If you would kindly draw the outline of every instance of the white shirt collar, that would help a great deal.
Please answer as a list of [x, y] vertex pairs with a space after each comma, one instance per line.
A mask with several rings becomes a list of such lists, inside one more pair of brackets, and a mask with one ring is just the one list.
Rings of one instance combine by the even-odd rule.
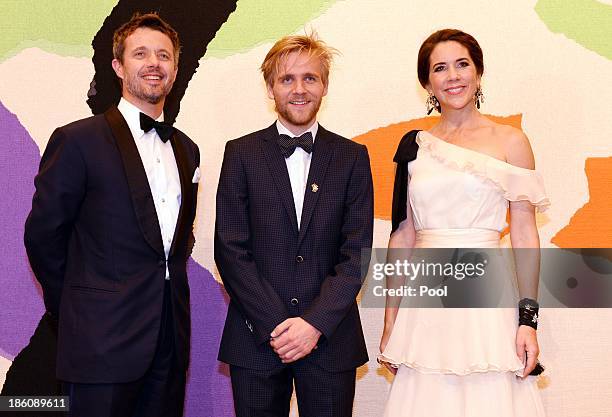
[[[140, 138], [145, 132], [141, 129], [140, 124], [140, 114], [142, 111], [137, 107], [124, 98], [122, 97], [117, 107], [123, 116], [126, 121], [134, 139]], [[164, 121], [164, 116], [163, 111], [160, 116], [155, 120], [160, 121]]]
[[[279, 135], [281, 134], [285, 134], [291, 137], [295, 137], [296, 135], [294, 134], [281, 123], [280, 120], [276, 120], [276, 125]], [[313, 144], [316, 137], [316, 135], [318, 131], [318, 123], [315, 119], [315, 122], [307, 129], [303, 132], [301, 133], [311, 132], [313, 139]]]

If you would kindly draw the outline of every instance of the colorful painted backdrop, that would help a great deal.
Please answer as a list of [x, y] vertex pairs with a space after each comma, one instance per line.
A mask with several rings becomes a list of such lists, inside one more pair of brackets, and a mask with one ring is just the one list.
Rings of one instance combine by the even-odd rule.
[[[38, 325], [43, 311], [40, 290], [30, 271], [22, 243], [24, 221], [29, 210], [38, 161], [53, 128], [101, 111], [119, 95], [110, 67], [110, 37], [114, 29], [134, 12], [156, 10], [179, 30], [183, 45], [180, 75], [165, 112], [201, 146], [203, 181], [200, 191], [196, 229], [197, 242], [189, 268], [192, 292], [193, 346], [186, 410], [186, 417], [231, 417], [231, 392], [226, 368], [215, 359], [228, 300], [214, 266], [212, 248], [214, 197], [225, 141], [269, 125], [276, 118], [257, 67], [274, 41], [282, 35], [316, 30], [322, 39], [342, 52], [332, 70], [329, 93], [320, 113], [320, 122], [330, 129], [367, 145], [372, 159], [376, 197], [375, 246], [386, 247], [390, 224], [390, 200], [393, 170], [392, 154], [402, 134], [411, 128], [429, 126], [434, 119], [425, 117], [425, 96], [416, 79], [416, 57], [419, 45], [434, 29], [456, 27], [475, 35], [485, 52], [484, 113], [523, 129], [529, 137], [553, 205], [537, 219], [543, 247], [612, 247], [612, 105], [612, 0], [467, 0], [463, 1], [385, 0], [179, 0], [99, 0], [94, 2], [69, 0], [0, 0], [0, 191], [0, 233], [3, 237], [0, 284], [0, 385], [5, 393], [15, 386], [33, 384], [42, 390], [54, 381], [43, 377], [53, 356], [48, 329]], [[608, 353], [612, 345], [612, 312], [608, 310], [547, 309], [542, 315], [540, 335], [543, 361], [549, 366], [548, 374], [539, 383], [549, 416], [606, 417], [612, 415], [612, 367]], [[380, 417], [390, 377], [372, 361], [359, 369], [354, 416]], [[376, 354], [382, 321], [382, 310], [361, 308], [371, 358]]]

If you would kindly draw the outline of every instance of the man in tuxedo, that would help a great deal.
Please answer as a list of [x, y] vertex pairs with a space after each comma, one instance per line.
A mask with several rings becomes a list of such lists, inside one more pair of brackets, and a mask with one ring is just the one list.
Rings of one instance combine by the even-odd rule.
[[31, 266], [42, 287], [47, 314], [58, 321], [58, 345], [57, 374], [70, 398], [70, 415], [74, 417], [182, 416], [190, 336], [189, 291], [185, 265], [193, 246], [193, 225], [199, 176], [199, 153], [197, 145], [181, 132], [162, 122], [164, 101], [176, 77], [179, 52], [178, 34], [156, 14], [137, 15], [115, 32], [112, 65], [123, 87], [120, 103], [101, 114], [60, 127], [52, 135], [41, 160], [32, 207], [25, 226], [25, 242]]
[[334, 51], [313, 36], [289, 36], [278, 41], [268, 53], [261, 67], [269, 96], [275, 103], [278, 119], [270, 127], [227, 142], [217, 190], [215, 240], [215, 259], [226, 289], [231, 298], [220, 348], [219, 359], [229, 364], [237, 417], [270, 416], [288, 416], [290, 401], [295, 383], [300, 417], [351, 417], [355, 387], [356, 368], [368, 360], [356, 299], [362, 283], [362, 269], [370, 260], [361, 250], [371, 248], [373, 224], [373, 189], [368, 153], [364, 147], [325, 129], [315, 121], [322, 99], [327, 93], [329, 66]]

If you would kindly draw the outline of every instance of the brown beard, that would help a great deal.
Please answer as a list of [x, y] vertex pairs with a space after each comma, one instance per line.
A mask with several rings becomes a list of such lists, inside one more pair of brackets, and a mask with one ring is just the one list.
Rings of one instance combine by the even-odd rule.
[[124, 80], [126, 83], [126, 88], [128, 92], [139, 99], [147, 102], [151, 104], [157, 104], [168, 95], [172, 87], [172, 83], [162, 84], [161, 92], [159, 89], [151, 89], [142, 85], [139, 74]]
[[301, 120], [295, 119], [289, 110], [289, 103], [279, 108], [278, 104], [275, 104], [276, 112], [286, 120], [292, 124], [296, 126], [303, 126], [311, 123], [315, 119], [320, 107], [322, 102], [322, 98], [317, 102], [311, 101], [314, 105], [311, 111], [306, 114]]

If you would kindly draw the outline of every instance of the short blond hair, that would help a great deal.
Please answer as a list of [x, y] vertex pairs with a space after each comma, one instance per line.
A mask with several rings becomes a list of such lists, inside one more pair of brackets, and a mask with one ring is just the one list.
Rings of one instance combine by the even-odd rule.
[[330, 68], [334, 55], [339, 53], [337, 49], [327, 46], [326, 43], [318, 38], [316, 32], [305, 35], [293, 35], [284, 37], [277, 41], [267, 54], [260, 68], [266, 83], [272, 87], [274, 84], [274, 79], [278, 73], [280, 68], [280, 62], [290, 54], [294, 52], [300, 53], [305, 52], [311, 58], [320, 58], [322, 66], [322, 71], [321, 75], [323, 83], [327, 86]]

